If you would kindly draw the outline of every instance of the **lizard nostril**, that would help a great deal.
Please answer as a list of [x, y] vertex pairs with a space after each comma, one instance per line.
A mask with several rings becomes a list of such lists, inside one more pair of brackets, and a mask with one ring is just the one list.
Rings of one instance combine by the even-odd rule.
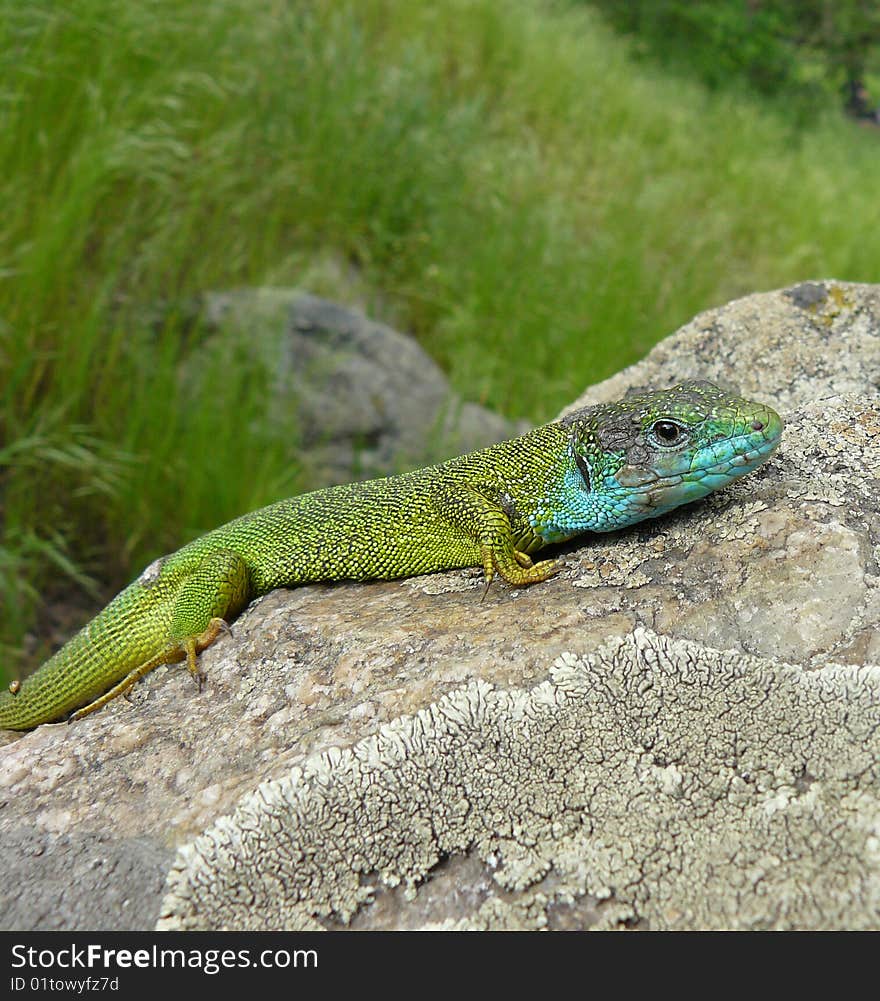
[[751, 424], [752, 429], [757, 432], [764, 430], [766, 423], [758, 420], [754, 420]]

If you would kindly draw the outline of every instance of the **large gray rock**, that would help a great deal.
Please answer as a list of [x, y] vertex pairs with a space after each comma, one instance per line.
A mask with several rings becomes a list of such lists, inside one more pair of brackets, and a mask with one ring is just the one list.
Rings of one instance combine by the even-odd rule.
[[[171, 874], [159, 928], [304, 928], [353, 923], [363, 927], [529, 928], [542, 927], [750, 928], [820, 926], [874, 927], [880, 914], [880, 796], [879, 670], [827, 666], [817, 672], [658, 636], [641, 628], [587, 656], [564, 655], [552, 666], [549, 679], [530, 690], [498, 688], [478, 679], [348, 748], [312, 756], [282, 779], [265, 782], [179, 855]], [[436, 869], [446, 892], [430, 886]]]
[[521, 433], [527, 428], [455, 395], [441, 370], [415, 340], [367, 317], [362, 313], [292, 288], [260, 288], [205, 294], [200, 316], [209, 329], [224, 328], [248, 349], [259, 354], [266, 370], [272, 374], [272, 417], [297, 438], [297, 457], [304, 465], [307, 482], [325, 484], [388, 474], [470, 451]]
[[753, 295], [701, 313], [674, 335], [660, 342], [644, 360], [587, 389], [566, 411], [593, 403], [610, 401], [642, 383], [660, 387], [693, 377], [741, 388], [745, 395], [766, 396], [784, 410], [791, 410], [814, 399], [847, 394], [872, 396], [880, 391], [880, 337], [877, 330], [880, 313], [880, 286], [827, 281], [803, 283], [785, 290]]
[[[227, 636], [202, 656], [209, 684], [199, 696], [184, 669], [160, 668], [132, 693], [78, 724], [46, 726], [9, 742], [2, 755], [0, 837], [14, 854], [52, 852], [14, 877], [30, 912], [0, 896], [0, 923], [7, 927], [308, 927], [788, 927], [880, 927], [880, 645], [880, 396], [877, 386], [880, 303], [877, 287], [824, 284], [743, 299], [696, 321], [599, 394], [696, 375], [733, 383], [781, 408], [787, 425], [780, 452], [757, 473], [690, 507], [619, 534], [578, 540], [567, 547], [568, 571], [522, 592], [494, 586], [482, 604], [479, 572], [460, 571], [395, 582], [314, 586], [275, 592], [250, 607]], [[67, 855], [80, 900], [50, 914], [43, 904], [59, 886]], [[157, 890], [156, 865], [168, 870], [165, 890]], [[109, 871], [118, 891], [102, 903]], [[87, 851], [106, 864], [85, 865]]]

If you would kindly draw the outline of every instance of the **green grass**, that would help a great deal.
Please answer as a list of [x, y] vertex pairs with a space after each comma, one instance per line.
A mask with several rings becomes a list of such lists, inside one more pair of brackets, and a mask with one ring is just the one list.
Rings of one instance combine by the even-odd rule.
[[34, 628], [41, 599], [91, 591], [94, 602], [116, 589], [152, 557], [241, 512], [304, 486], [297, 475], [295, 429], [276, 426], [268, 407], [267, 379], [244, 345], [213, 340], [198, 371], [183, 363], [201, 334], [191, 328], [186, 302], [203, 290], [254, 284], [298, 284], [345, 301], [355, 300], [419, 337], [463, 394], [514, 415], [546, 420], [582, 388], [631, 362], [700, 309], [745, 293], [817, 276], [873, 281], [880, 267], [880, 230], [874, 220], [878, 136], [821, 113], [813, 127], [795, 133], [778, 108], [702, 90], [630, 61], [626, 48], [587, 10], [507, 0], [465, 0], [419, 4], [398, 0], [141, 0], [70, 0], [65, 4], [0, 0], [0, 661], [15, 670], [46, 651]]

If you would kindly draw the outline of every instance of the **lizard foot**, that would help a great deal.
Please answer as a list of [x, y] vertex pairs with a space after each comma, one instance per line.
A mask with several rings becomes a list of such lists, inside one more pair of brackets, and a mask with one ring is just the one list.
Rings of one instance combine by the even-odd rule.
[[185, 639], [180, 645], [185, 652], [188, 671], [195, 680], [199, 691], [202, 691], [207, 676], [200, 666], [197, 659], [199, 654], [213, 644], [222, 631], [230, 635], [232, 631], [227, 622], [223, 618], [213, 617], [207, 628], [199, 635]]
[[523, 587], [547, 580], [562, 570], [566, 564], [557, 560], [544, 560], [534, 564], [528, 555], [513, 548], [506, 550], [485, 546], [482, 553], [484, 570], [486, 581], [486, 588], [483, 598], [488, 591], [489, 585], [494, 578], [496, 571], [511, 587]]

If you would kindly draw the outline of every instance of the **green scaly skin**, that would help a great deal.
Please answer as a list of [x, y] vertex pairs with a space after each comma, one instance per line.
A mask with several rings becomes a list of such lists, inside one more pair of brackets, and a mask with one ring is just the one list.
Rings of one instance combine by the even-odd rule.
[[496, 574], [515, 587], [546, 580], [561, 568], [555, 560], [531, 561], [534, 552], [582, 533], [614, 531], [697, 499], [751, 471], [767, 459], [779, 442], [783, 423], [772, 409], [729, 394], [706, 382], [690, 382], [662, 391], [630, 396], [614, 404], [586, 408], [507, 442], [398, 476], [327, 488], [285, 500], [234, 520], [153, 563], [35, 673], [0, 696], [0, 728], [22, 730], [72, 714], [75, 719], [105, 704], [159, 664], [186, 660], [190, 671], [202, 681], [196, 657], [251, 600], [278, 587], [321, 581], [402, 577], [477, 565], [483, 566], [487, 585]]

